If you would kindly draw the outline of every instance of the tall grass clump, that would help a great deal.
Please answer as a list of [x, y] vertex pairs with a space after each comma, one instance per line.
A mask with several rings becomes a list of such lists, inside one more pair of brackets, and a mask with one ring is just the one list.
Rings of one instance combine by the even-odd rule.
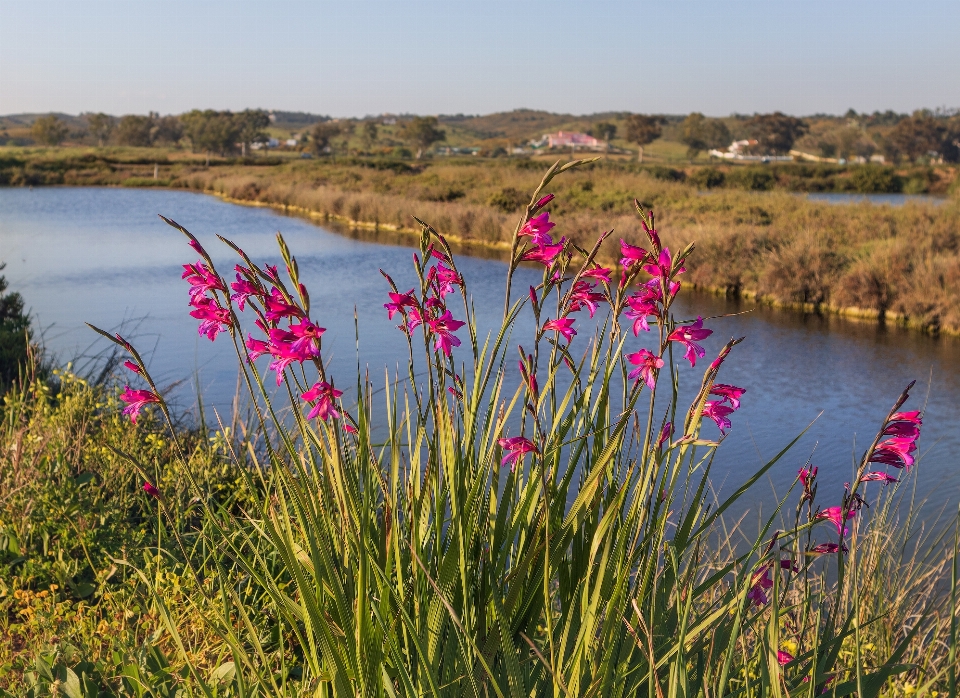
[[[954, 598], [942, 605], [937, 585], [951, 563], [950, 547], [916, 539], [916, 522], [895, 507], [898, 474], [913, 466], [923, 415], [905, 409], [909, 386], [878, 419], [878, 433], [858, 462], [855, 480], [842, 492], [817, 493], [817, 467], [801, 461], [795, 485], [743, 545], [724, 518], [753, 484], [786, 458], [796, 438], [724, 500], [713, 496], [709, 476], [724, 434], [731, 430], [746, 389], [721, 382], [724, 362], [737, 359], [734, 338], [707, 365], [700, 341], [712, 333], [702, 319], [676, 319], [671, 309], [694, 244], [673, 253], [662, 244], [652, 214], [637, 204], [645, 246], [621, 242], [618, 270], [598, 264], [597, 255], [609, 232], [585, 247], [551, 234], [549, 189], [556, 177], [584, 163], [575, 161], [550, 168], [521, 214], [511, 242], [502, 326], [480, 337], [472, 298], [444, 235], [422, 222], [414, 288], [403, 290], [385, 270], [386, 309], [408, 351], [405, 374], [376, 383], [368, 374], [333, 376], [323, 358], [322, 329], [290, 249], [278, 238], [286, 269], [257, 265], [237, 246], [236, 281], [228, 280], [194, 236], [172, 221], [201, 259], [184, 269], [200, 334], [233, 342], [256, 420], [242, 435], [221, 431], [242, 490], [227, 507], [189, 467], [181, 467], [195, 515], [190, 526], [170, 525], [165, 552], [194, 590], [189, 604], [208, 632], [183, 631], [184, 612], [158, 590], [152, 598], [185, 690], [201, 694], [356, 696], [624, 696], [895, 695], [952, 688], [955, 665]], [[131, 420], [156, 408], [168, 422], [177, 459], [189, 458], [165, 402], [136, 349], [121, 337], [100, 332], [131, 354], [127, 366], [145, 386], [121, 394]], [[177, 522], [184, 505], [135, 454], [126, 457], [160, 516]], [[517, 292], [511, 281], [524, 262], [544, 267], [541, 283]], [[697, 385], [691, 404], [680, 404], [680, 383]], [[531, 308], [535, 328], [519, 321], [522, 308]], [[151, 570], [140, 570], [142, 585], [155, 585]], [[510, 358], [520, 335], [519, 364]]]

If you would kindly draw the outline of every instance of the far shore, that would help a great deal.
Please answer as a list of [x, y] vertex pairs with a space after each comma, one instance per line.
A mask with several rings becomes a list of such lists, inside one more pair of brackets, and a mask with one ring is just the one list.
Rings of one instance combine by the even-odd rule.
[[[855, 202], [841, 206], [797, 196], [788, 191], [700, 190], [683, 182], [660, 178], [659, 170], [601, 161], [558, 181], [550, 213], [564, 236], [578, 243], [611, 226], [617, 230], [599, 257], [608, 266], [618, 263], [618, 236], [636, 244], [644, 241], [633, 206], [633, 197], [656, 211], [659, 231], [674, 250], [695, 239], [700, 250], [685, 279], [686, 287], [784, 309], [898, 325], [934, 334], [960, 335], [960, 198], [955, 194], [942, 202], [912, 201], [897, 207]], [[212, 160], [209, 168], [201, 158], [183, 153], [127, 153], [125, 157], [71, 156], [67, 150], [20, 152], [19, 178], [3, 175], [7, 184], [90, 186], [155, 187], [210, 193], [230, 203], [270, 208], [340, 229], [386, 232], [401, 239], [420, 234], [412, 214], [430, 222], [465, 254], [502, 258], [506, 253], [521, 209], [549, 163], [503, 160], [366, 161], [354, 159], [288, 159], [267, 162]], [[0, 147], [0, 170], [9, 163]]]

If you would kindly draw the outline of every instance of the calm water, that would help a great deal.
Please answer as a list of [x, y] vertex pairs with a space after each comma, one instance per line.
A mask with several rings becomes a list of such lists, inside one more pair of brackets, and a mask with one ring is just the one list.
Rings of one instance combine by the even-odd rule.
[[920, 203], [930, 203], [936, 205], [947, 203], [948, 198], [926, 195], [917, 195], [897, 193], [881, 194], [835, 193], [811, 193], [806, 195], [809, 200], [837, 204], [861, 203], [867, 202], [879, 205], [902, 206], [909, 202]]
[[[186, 284], [180, 280], [181, 264], [196, 259], [180, 234], [157, 219], [158, 212], [176, 220], [196, 234], [221, 264], [233, 263], [214, 236], [218, 233], [233, 239], [253, 257], [278, 263], [272, 234], [281, 229], [296, 255], [314, 304], [314, 319], [328, 330], [324, 337], [324, 355], [339, 386], [350, 385], [359, 359], [375, 379], [405, 360], [405, 342], [382, 308], [387, 288], [377, 268], [389, 271], [404, 289], [412, 285], [410, 248], [351, 239], [267, 210], [229, 205], [214, 198], [184, 192], [107, 189], [39, 189], [0, 189], [0, 258], [8, 263], [5, 273], [13, 288], [22, 292], [51, 349], [64, 361], [91, 351], [92, 333], [82, 324], [86, 321], [114, 330], [126, 319], [128, 331], [149, 354], [152, 372], [164, 383], [185, 380], [175, 393], [183, 408], [195, 403], [193, 376], [197, 376], [206, 401], [222, 409], [229, 405], [237, 383], [233, 348], [222, 334], [215, 344], [197, 336], [196, 324], [187, 314]], [[728, 337], [747, 336], [724, 367], [721, 380], [749, 388], [740, 411], [734, 415], [734, 429], [720, 450], [714, 472], [716, 488], [729, 492], [823, 411], [804, 439], [759, 488], [758, 496], [765, 496], [771, 486], [782, 492], [810, 453], [821, 472], [820, 496], [826, 504], [839, 499], [843, 482], [850, 479], [853, 453], [861, 453], [902, 387], [913, 378], [919, 380], [909, 407], [927, 407], [918, 471], [920, 492], [931, 494], [932, 504], [956, 507], [960, 491], [956, 454], [960, 451], [960, 342], [866, 324], [733, 305], [713, 297], [692, 295], [680, 298], [678, 314], [711, 316], [747, 310], [742, 315], [708, 321], [716, 333], [705, 342], [709, 360]], [[494, 259], [462, 258], [460, 262], [484, 327], [492, 327], [501, 314], [504, 265]], [[514, 288], [525, 289], [539, 274], [522, 269]], [[701, 371], [681, 370], [689, 390], [699, 383]], [[361, 339], [358, 359], [353, 312], [356, 305]], [[514, 342], [529, 342], [522, 329], [515, 332]], [[583, 349], [586, 331], [573, 344]]]

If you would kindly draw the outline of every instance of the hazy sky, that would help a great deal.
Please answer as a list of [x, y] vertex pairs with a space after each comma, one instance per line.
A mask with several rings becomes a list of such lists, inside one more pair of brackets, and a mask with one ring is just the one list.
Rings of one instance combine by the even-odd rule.
[[577, 113], [617, 110], [670, 113], [699, 110], [711, 115], [779, 110], [794, 114], [831, 113], [960, 105], [960, 0], [758, 1], [554, 2], [449, 0], [312, 1], [180, 0], [0, 0], [0, 113], [37, 112], [177, 113], [193, 108], [237, 109], [258, 107], [351, 116], [388, 112], [481, 113], [525, 107]]

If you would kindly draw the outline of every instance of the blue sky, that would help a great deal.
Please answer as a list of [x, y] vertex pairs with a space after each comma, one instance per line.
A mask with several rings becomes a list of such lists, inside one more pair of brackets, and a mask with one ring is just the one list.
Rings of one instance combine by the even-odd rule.
[[41, 111], [132, 113], [178, 113], [191, 108], [237, 109], [259, 107], [351, 116], [388, 112], [481, 113], [525, 107], [575, 113], [615, 110], [666, 113], [702, 111], [710, 115], [779, 110], [794, 114], [831, 113], [960, 105], [960, 0], [764, 1], [556, 2], [445, 0], [248, 1], [244, 0], [0, 0], [0, 114]]

